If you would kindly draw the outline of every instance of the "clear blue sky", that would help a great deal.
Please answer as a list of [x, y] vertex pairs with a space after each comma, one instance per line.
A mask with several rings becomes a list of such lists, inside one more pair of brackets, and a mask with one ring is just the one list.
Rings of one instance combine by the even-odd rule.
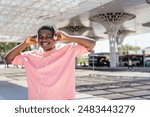
[[[123, 45], [127, 44], [135, 46], [138, 46], [142, 49], [148, 47], [150, 47], [150, 33], [144, 33], [146, 34], [142, 34], [133, 36], [129, 36], [124, 39], [123, 44]], [[94, 49], [96, 53], [99, 52], [109, 52], [109, 40], [101, 40], [103, 41], [98, 41], [96, 44], [95, 48]]]

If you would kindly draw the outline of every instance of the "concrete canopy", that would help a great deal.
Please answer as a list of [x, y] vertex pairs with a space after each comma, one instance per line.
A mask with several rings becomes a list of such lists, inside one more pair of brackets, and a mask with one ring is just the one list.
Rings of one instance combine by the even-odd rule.
[[[143, 26], [141, 25], [150, 22], [149, 17], [150, 17], [149, 10], [150, 12], [150, 7], [146, 0], [1, 0], [0, 3], [0, 41], [13, 41], [19, 41], [23, 40], [26, 36], [34, 34], [41, 25], [54, 25], [58, 28], [67, 26], [70, 21], [71, 20], [77, 17], [81, 20], [81, 22], [84, 26], [89, 27], [90, 22], [88, 18], [93, 15], [99, 13], [99, 12], [104, 13], [108, 12], [108, 10], [114, 9], [116, 10], [121, 9], [126, 12], [128, 13], [135, 14], [136, 16], [135, 20], [129, 21], [124, 23], [124, 27], [127, 29], [136, 31], [137, 32], [133, 35], [143, 33], [150, 32], [150, 28], [148, 27]], [[104, 35], [103, 32], [107, 31], [105, 29], [102, 25], [97, 25], [97, 23], [94, 23], [93, 27], [95, 30], [95, 34], [98, 36], [108, 38], [105, 33]]]
[[[42, 25], [53, 25], [57, 26], [59, 23], [69, 19], [75, 16], [84, 12], [86, 12], [98, 6], [97, 1], [98, 0], [0, 0], [0, 37], [2, 41], [16, 41], [20, 40], [20, 41], [27, 36], [36, 33], [37, 29]], [[105, 3], [106, 3], [112, 0], [107, 0]]]

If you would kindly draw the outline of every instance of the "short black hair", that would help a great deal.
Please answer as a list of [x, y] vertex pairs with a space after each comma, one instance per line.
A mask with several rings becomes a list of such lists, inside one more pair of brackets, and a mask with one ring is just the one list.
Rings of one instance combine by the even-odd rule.
[[40, 31], [44, 29], [51, 31], [53, 34], [54, 36], [55, 32], [55, 28], [54, 27], [50, 25], [51, 26], [45, 25], [43, 26], [42, 26], [39, 28], [37, 33], [39, 34]]

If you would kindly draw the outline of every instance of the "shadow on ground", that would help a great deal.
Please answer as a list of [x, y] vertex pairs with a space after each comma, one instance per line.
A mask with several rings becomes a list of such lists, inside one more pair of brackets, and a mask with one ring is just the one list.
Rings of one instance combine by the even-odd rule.
[[28, 95], [27, 88], [19, 85], [15, 84], [5, 81], [0, 81], [0, 95], [2, 95], [4, 99], [9, 100], [27, 100]]

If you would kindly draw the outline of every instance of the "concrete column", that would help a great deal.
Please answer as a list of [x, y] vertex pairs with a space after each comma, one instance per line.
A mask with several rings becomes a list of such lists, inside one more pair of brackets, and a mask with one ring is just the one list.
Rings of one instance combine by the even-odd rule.
[[117, 31], [118, 31], [116, 27], [116, 29], [114, 28], [108, 31], [109, 40], [110, 52], [110, 68], [113, 68], [117, 66], [117, 61], [116, 48], [116, 39]]

